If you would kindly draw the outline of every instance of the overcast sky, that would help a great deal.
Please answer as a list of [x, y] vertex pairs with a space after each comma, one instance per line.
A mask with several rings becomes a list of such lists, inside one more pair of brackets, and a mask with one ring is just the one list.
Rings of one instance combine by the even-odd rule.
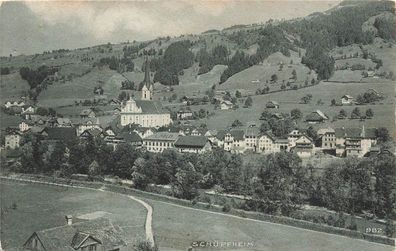
[[155, 38], [159, 36], [175, 36], [188, 33], [199, 33], [209, 29], [221, 29], [236, 24], [247, 24], [267, 21], [269, 19], [288, 19], [305, 16], [317, 11], [324, 11], [338, 4], [339, 0], [332, 0], [298, 1], [294, 0], [282, 1], [211, 1], [186, 0], [170, 1], [116, 1], [112, 2], [96, 1], [83, 1], [11, 2], [2, 2], [0, 9], [0, 34], [1, 38], [0, 49], [0, 55], [19, 54], [30, 54], [47, 50], [66, 48], [72, 49], [110, 42], [115, 43], [136, 40], [146, 40]]

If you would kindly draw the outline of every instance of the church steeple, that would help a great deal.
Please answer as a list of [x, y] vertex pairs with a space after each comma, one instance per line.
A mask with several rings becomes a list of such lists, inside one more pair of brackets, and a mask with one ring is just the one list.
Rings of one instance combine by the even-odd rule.
[[141, 91], [142, 91], [142, 95], [141, 99], [144, 100], [151, 100], [152, 98], [153, 86], [150, 80], [150, 72], [148, 58], [146, 55], [145, 68], [145, 75]]

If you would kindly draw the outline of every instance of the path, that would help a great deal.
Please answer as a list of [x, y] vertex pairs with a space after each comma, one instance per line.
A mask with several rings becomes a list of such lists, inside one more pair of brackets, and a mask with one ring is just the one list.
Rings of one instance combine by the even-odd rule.
[[[34, 183], [51, 185], [58, 186], [75, 188], [91, 190], [105, 192], [114, 194], [124, 196], [133, 200], [137, 202], [145, 207], [147, 211], [145, 226], [146, 240], [152, 245], [150, 246], [155, 246], [154, 237], [152, 227], [152, 218], [153, 210], [151, 206], [147, 203], [133, 196], [123, 194], [104, 190], [103, 187], [99, 189], [73, 185], [61, 184], [50, 182], [38, 181], [26, 179], [16, 178], [7, 177], [3, 176], [0, 176], [0, 178], [4, 178], [4, 179], [20, 181]], [[2, 251], [1, 246], [0, 247], [0, 251]]]

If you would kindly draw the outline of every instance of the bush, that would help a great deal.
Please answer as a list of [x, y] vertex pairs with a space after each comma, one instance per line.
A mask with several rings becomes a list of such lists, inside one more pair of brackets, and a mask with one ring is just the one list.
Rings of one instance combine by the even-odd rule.
[[231, 205], [227, 203], [222, 207], [222, 211], [225, 212], [229, 212], [231, 209]]

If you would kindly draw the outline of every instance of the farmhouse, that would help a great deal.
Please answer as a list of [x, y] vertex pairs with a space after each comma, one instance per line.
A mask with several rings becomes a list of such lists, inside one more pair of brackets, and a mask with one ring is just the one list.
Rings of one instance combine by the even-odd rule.
[[68, 118], [56, 118], [56, 120], [54, 122], [53, 127], [71, 127], [73, 126], [71, 120]]
[[269, 132], [265, 132], [260, 135], [258, 139], [258, 145], [257, 152], [260, 153], [271, 153], [275, 152], [275, 138], [273, 134]]
[[56, 142], [61, 141], [65, 142], [75, 140], [77, 135], [76, 136], [76, 132], [75, 128], [71, 127], [57, 127], [53, 128], [49, 127], [45, 127], [41, 134], [47, 142]]
[[143, 144], [149, 152], [162, 152], [166, 149], [174, 148], [175, 143], [179, 137], [179, 133], [163, 132], [157, 132], [152, 135], [145, 138], [143, 138]]
[[204, 136], [180, 136], [174, 144], [178, 151], [184, 153], [201, 153], [211, 151], [211, 144], [208, 139]]
[[227, 100], [223, 100], [220, 104], [220, 108], [221, 110], [225, 110], [232, 109], [233, 107], [233, 105], [231, 101]]
[[279, 103], [275, 101], [270, 101], [266, 103], [266, 108], [275, 109], [279, 109]]
[[336, 139], [335, 130], [332, 128], [322, 128], [317, 131], [317, 132], [322, 150], [327, 150], [336, 149]]
[[246, 145], [245, 140], [245, 135], [244, 130], [238, 129], [234, 129], [227, 132], [225, 133], [224, 138], [224, 150], [229, 151], [233, 153], [243, 153], [245, 150]]
[[8, 101], [6, 102], [5, 102], [4, 106], [6, 107], [4, 108], [16, 107], [14, 106], [21, 107], [25, 105], [25, 102], [21, 101]]
[[345, 95], [341, 97], [341, 104], [344, 105], [351, 105], [353, 100], [353, 97], [349, 95]]
[[86, 130], [96, 128], [101, 130], [101, 127], [98, 118], [87, 118], [89, 119], [84, 119], [80, 120], [76, 123], [77, 129], [77, 136], [78, 136]]
[[180, 109], [177, 113], [177, 119], [181, 120], [185, 119], [189, 119], [193, 117], [193, 112], [188, 108], [186, 109]]
[[102, 131], [100, 129], [96, 128], [91, 128], [86, 130], [78, 136], [82, 139], [97, 138], [101, 136], [102, 135]]
[[34, 114], [36, 110], [37, 109], [33, 106], [29, 105], [24, 105], [23, 107], [22, 105], [22, 110], [21, 114]]
[[72, 224], [71, 216], [66, 216], [67, 222], [64, 226], [56, 227], [34, 232], [27, 240], [23, 246], [25, 250], [39, 250], [80, 251], [125, 251], [127, 246], [126, 242], [123, 239], [123, 233], [120, 227], [116, 225], [113, 225], [109, 219], [103, 217], [93, 220], [80, 222]]
[[328, 118], [324, 113], [319, 110], [317, 110], [311, 113], [306, 116], [306, 122], [308, 122], [310, 124], [322, 123], [323, 122], [326, 120], [328, 120]]

